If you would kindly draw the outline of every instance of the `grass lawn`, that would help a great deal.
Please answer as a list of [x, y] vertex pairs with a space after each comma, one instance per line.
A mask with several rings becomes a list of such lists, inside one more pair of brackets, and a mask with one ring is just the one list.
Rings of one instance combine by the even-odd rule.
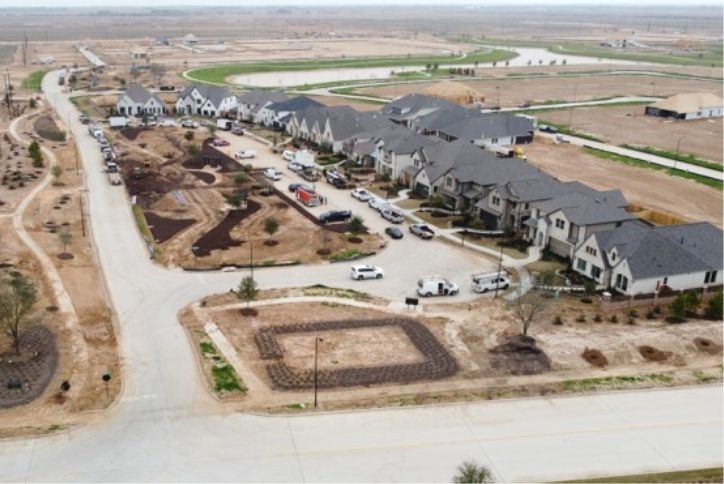
[[241, 383], [234, 369], [228, 363], [221, 366], [216, 366], [212, 368], [212, 374], [214, 381], [216, 391], [220, 392], [225, 391], [225, 392], [238, 391], [242, 393], [246, 393], [248, 389]]
[[545, 124], [556, 128], [560, 134], [564, 134], [590, 140], [593, 141], [605, 143], [606, 141], [593, 135], [575, 130], [564, 124], [551, 122], [541, 118], [539, 124]]
[[647, 62], [665, 64], [687, 65], [710, 66], [723, 66], [722, 60], [721, 47], [712, 46], [707, 52], [698, 53], [682, 54], [648, 53], [641, 52], [631, 53], [613, 49], [604, 48], [578, 43], [565, 43], [562, 45], [549, 47], [549, 51], [564, 55], [574, 55]]
[[678, 153], [646, 146], [624, 144], [620, 146], [625, 148], [643, 152], [670, 159], [684, 162], [718, 171], [722, 171], [724, 168], [722, 164], [709, 161], [700, 158], [693, 154]]
[[75, 96], [70, 98], [70, 100], [76, 107], [82, 113], [87, 116], [93, 118], [104, 118], [107, 113], [104, 113], [96, 104], [91, 101], [91, 96]]
[[200, 68], [189, 71], [186, 76], [194, 81], [221, 85], [227, 83], [226, 78], [233, 75], [286, 71], [303, 71], [325, 69], [353, 68], [418, 65], [424, 65], [428, 63], [458, 64], [481, 63], [507, 60], [518, 56], [514, 52], [498, 49], [489, 50], [485, 49], [471, 53], [464, 57], [460, 56], [453, 57], [444, 55], [432, 56], [411, 56], [373, 57], [353, 59], [344, 58], [317, 60], [261, 62], [239, 63]]
[[430, 212], [423, 212], [419, 211], [414, 214], [423, 220], [427, 223], [436, 227], [445, 229], [449, 228], [449, 223], [455, 221], [460, 220], [462, 216], [456, 215], [441, 217], [437, 217], [433, 216]]
[[[466, 235], [464, 238], [464, 245], [478, 245], [492, 250], [500, 254], [501, 247], [496, 243], [502, 240], [502, 238], [485, 237], [486, 236], [474, 237], [470, 235]], [[522, 259], [527, 257], [527, 252], [523, 252], [511, 247], [503, 247], [503, 254], [515, 259]], [[455, 232], [454, 237], [461, 241], [462, 239], [461, 235]]]
[[407, 199], [397, 202], [396, 204], [399, 208], [404, 209], [418, 209], [423, 201], [424, 200], [412, 199]]
[[569, 483], [683, 483], [687, 482], [706, 483], [719, 483], [724, 482], [724, 470], [720, 467], [715, 468], [711, 468], [681, 471], [620, 476], [597, 478], [581, 480], [563, 481]]
[[670, 168], [650, 163], [633, 158], [587, 147], [582, 148], [588, 153], [600, 158], [618, 162], [633, 166], [667, 172], [669, 175], [690, 179], [697, 182], [711, 187], [720, 190], [724, 189], [724, 182], [699, 175], [686, 172], [682, 170]]
[[38, 71], [34, 71], [27, 77], [22, 81], [22, 88], [28, 90], [41, 91], [41, 84], [44, 77], [47, 72], [43, 70]]

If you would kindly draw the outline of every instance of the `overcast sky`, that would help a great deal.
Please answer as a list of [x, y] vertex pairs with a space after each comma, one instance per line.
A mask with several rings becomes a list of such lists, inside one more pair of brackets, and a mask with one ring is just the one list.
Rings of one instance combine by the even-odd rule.
[[322, 5], [331, 6], [385, 4], [408, 5], [416, 5], [425, 4], [440, 5], [446, 3], [454, 4], [479, 5], [524, 5], [531, 4], [540, 5], [571, 4], [629, 5], [677, 5], [685, 7], [704, 4], [709, 5], [721, 5], [721, 0], [695, 0], [683, 3], [679, 0], [637, 0], [633, 2], [629, 0], [474, 0], [465, 1], [461, 0], [263, 0], [262, 2], [250, 0], [116, 0], [0, 0], [0, 8], [9, 7], [90, 7], [100, 8], [117, 6], [140, 7], [159, 7], [182, 6], [210, 6], [214, 5], [225, 6], [272, 6], [284, 5], [301, 6]]

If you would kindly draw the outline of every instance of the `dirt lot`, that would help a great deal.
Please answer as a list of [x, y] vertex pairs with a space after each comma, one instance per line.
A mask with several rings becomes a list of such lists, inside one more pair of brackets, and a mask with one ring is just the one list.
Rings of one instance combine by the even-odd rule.
[[[196, 317], [187, 310], [182, 311], [181, 321], [189, 331], [204, 335], [198, 317], [217, 326], [235, 349], [243, 364], [238, 370], [249, 390], [239, 407], [274, 411], [304, 408], [311, 397], [309, 390], [282, 390], [277, 386], [278, 366], [284, 365], [305, 389], [305, 373], [313, 367], [315, 335], [323, 339], [319, 344], [319, 363], [320, 375], [344, 369], [382, 365], [414, 364], [423, 358], [420, 352], [398, 328], [386, 326], [318, 330], [317, 325], [345, 319], [370, 321], [406, 317], [422, 323], [455, 359], [460, 369], [456, 374], [437, 381], [377, 384], [369, 387], [331, 388], [322, 390], [320, 397], [323, 408], [343, 408], [374, 405], [401, 405], [465, 398], [489, 398], [605, 388], [626, 388], [630, 385], [688, 384], [722, 378], [718, 368], [721, 352], [722, 330], [720, 322], [691, 321], [681, 325], [670, 325], [663, 321], [666, 310], [647, 320], [645, 307], [631, 317], [627, 311], [601, 313], [597, 302], [588, 305], [575, 298], [550, 299], [531, 330], [532, 339], [519, 337], [520, 327], [510, 308], [502, 302], [484, 299], [470, 305], [447, 305], [443, 308], [426, 308], [424, 317], [396, 312], [381, 306], [374, 308], [352, 307], [340, 302], [270, 304], [257, 307], [258, 315], [245, 317], [238, 311], [243, 305], [227, 294], [207, 299], [205, 307], [196, 307]], [[595, 376], [652, 375], [635, 380], [604, 380], [598, 384]], [[273, 340], [263, 337], [264, 345], [260, 346], [259, 333], [275, 333]], [[561, 324], [555, 324], [555, 316], [561, 317]]]
[[543, 112], [538, 115], [541, 122], [550, 121], [566, 124], [572, 119], [572, 127], [576, 130], [593, 134], [613, 144], [633, 144], [649, 146], [674, 152], [678, 145], [680, 153], [692, 153], [706, 159], [722, 163], [723, 158], [722, 131], [724, 126], [723, 119], [676, 121], [644, 115], [644, 106], [631, 105], [614, 107], [581, 107], [573, 110], [572, 118], [569, 110], [562, 110]]
[[369, 103], [361, 101], [356, 101], [352, 99], [334, 96], [309, 96], [327, 106], [337, 106], [342, 105], [349, 106], [361, 112], [368, 111], [375, 111], [380, 109], [381, 104]]
[[539, 141], [525, 146], [530, 162], [563, 181], [579, 181], [598, 189], [621, 189], [629, 201], [638, 205], [678, 215], [689, 221], [708, 221], [720, 227], [722, 226], [722, 193], [714, 189], [687, 179], [670, 176], [665, 173], [631, 166], [599, 158], [586, 152], [581, 148], [567, 144], [555, 145]]
[[[500, 98], [500, 107], [514, 107], [525, 103], [534, 104], [558, 100], [569, 101], [577, 100], [582, 101], [613, 96], [669, 96], [675, 94], [690, 92], [709, 92], [721, 96], [722, 83], [641, 75], [583, 75], [576, 77], [536, 76], [525, 79], [506, 79], [459, 81], [483, 95], [489, 103], [498, 104], [498, 93]], [[372, 87], [360, 89], [356, 92], [385, 97], [393, 97], [422, 91], [433, 83], [416, 83], [404, 85]]]

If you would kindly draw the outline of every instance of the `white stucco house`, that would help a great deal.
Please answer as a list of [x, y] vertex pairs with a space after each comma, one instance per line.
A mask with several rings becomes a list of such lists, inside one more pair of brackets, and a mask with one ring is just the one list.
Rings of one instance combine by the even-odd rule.
[[231, 111], [237, 109], [237, 97], [225, 87], [221, 86], [199, 85], [189, 85], [180, 93], [175, 105], [176, 113], [183, 115], [198, 115], [211, 117], [226, 116]]

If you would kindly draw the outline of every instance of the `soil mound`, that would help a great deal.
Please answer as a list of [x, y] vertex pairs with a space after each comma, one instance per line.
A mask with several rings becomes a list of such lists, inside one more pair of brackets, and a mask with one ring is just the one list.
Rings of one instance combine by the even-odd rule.
[[595, 349], [591, 349], [586, 347], [584, 351], [581, 355], [582, 358], [590, 364], [596, 367], [601, 368], [607, 366], [608, 364], [607, 358], [605, 356], [600, 350]]
[[537, 345], [535, 339], [527, 336], [518, 335], [509, 338], [507, 342], [497, 346], [489, 351], [491, 358], [491, 365], [494, 369], [515, 375], [523, 375], [536, 374], [546, 372], [551, 369], [551, 363], [548, 357]]
[[706, 353], [710, 355], [716, 355], [722, 353], [722, 345], [719, 345], [706, 338], [698, 337], [693, 339], [693, 341], [698, 350], [702, 352]]
[[665, 352], [651, 346], [646, 345], [638, 346], [638, 350], [642, 357], [648, 361], [658, 362], [662, 362], [668, 360], [672, 353], [670, 352]]

